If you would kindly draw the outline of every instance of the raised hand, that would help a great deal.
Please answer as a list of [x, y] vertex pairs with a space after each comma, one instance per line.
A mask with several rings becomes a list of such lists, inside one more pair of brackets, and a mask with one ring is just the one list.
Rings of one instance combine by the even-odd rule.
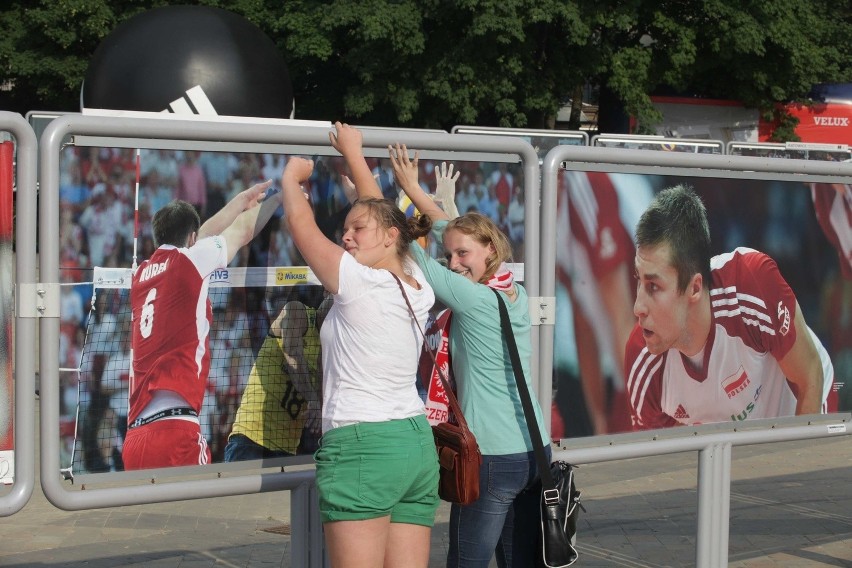
[[440, 203], [450, 219], [458, 217], [459, 213], [455, 203], [456, 182], [460, 175], [459, 171], [453, 173], [454, 167], [452, 163], [448, 167], [446, 162], [442, 162], [440, 168], [435, 168], [436, 178], [436, 184], [435, 201]]
[[329, 131], [329, 138], [332, 146], [344, 157], [350, 157], [360, 155], [362, 152], [363, 136], [359, 129], [338, 121], [334, 123], [335, 131]]
[[419, 188], [418, 175], [419, 152], [415, 152], [413, 159], [409, 159], [407, 147], [398, 143], [394, 146], [388, 146], [389, 155], [393, 169], [395, 178], [402, 189], [411, 197], [410, 190]]

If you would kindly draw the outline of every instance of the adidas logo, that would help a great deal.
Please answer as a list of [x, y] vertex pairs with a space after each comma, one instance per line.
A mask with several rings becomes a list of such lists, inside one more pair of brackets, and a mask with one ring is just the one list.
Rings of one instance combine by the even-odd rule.
[[688, 414], [682, 405], [678, 405], [674, 415], [674, 418], [678, 420], [687, 420], [690, 418]]
[[219, 116], [213, 105], [200, 85], [197, 85], [186, 91], [184, 96], [171, 102], [168, 109], [161, 111], [164, 113], [187, 114], [194, 115]]

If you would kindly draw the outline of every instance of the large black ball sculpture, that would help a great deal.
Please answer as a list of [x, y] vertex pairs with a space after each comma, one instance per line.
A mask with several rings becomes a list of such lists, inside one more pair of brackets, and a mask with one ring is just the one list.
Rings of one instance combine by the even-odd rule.
[[122, 23], [103, 40], [93, 55], [86, 73], [81, 93], [81, 107], [152, 112], [167, 111], [171, 112], [273, 118], [293, 118], [294, 106], [292, 87], [286, 63], [273, 41], [256, 26], [241, 16], [219, 8], [196, 6], [167, 6], [144, 12]]

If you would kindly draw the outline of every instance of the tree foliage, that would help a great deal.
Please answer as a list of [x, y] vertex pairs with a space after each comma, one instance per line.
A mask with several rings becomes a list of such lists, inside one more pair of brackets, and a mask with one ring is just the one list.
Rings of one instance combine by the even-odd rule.
[[[242, 14], [274, 39], [286, 57], [293, 83], [298, 117], [378, 125], [445, 128], [457, 123], [518, 127], [547, 127], [560, 107], [586, 84], [609, 91], [644, 129], [659, 119], [649, 96], [660, 89], [742, 101], [747, 105], [767, 111], [776, 101], [803, 100], [814, 83], [852, 81], [852, 59], [848, 45], [852, 32], [850, 0], [384, 0], [289, 0], [285, 2], [234, 0], [201, 2]], [[144, 10], [167, 3], [147, 0], [33, 0], [7, 3], [0, 11], [0, 83], [8, 88], [0, 93], [0, 101], [7, 110], [78, 110], [80, 86], [90, 57], [103, 38], [120, 22]]]

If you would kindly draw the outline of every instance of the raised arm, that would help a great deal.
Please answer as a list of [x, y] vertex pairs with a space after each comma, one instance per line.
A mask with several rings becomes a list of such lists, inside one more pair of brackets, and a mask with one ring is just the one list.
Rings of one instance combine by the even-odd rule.
[[[260, 193], [258, 197], [249, 200], [249, 207], [237, 216], [221, 233], [226, 242], [229, 263], [235, 257], [238, 251], [256, 236], [264, 227], [281, 204], [281, 198], [279, 194], [273, 195], [264, 200], [265, 193]], [[262, 186], [264, 191], [272, 183], [268, 181], [258, 185]]]
[[362, 143], [363, 135], [357, 128], [339, 122], [335, 123], [335, 132], [329, 132], [329, 138], [333, 147], [343, 156], [348, 166], [359, 197], [364, 198], [384, 198], [383, 194], [364, 157]]
[[408, 158], [408, 151], [405, 145], [398, 144], [394, 147], [388, 146], [390, 159], [393, 167], [395, 178], [398, 183], [417, 209], [423, 214], [428, 216], [434, 222], [449, 219], [447, 213], [438, 206], [429, 195], [424, 192], [418, 181], [418, 170], [419, 154], [415, 152], [413, 160]]
[[819, 354], [803, 317], [800, 307], [797, 302], [794, 323], [797, 333], [795, 342], [790, 350], [779, 362], [779, 366], [789, 381], [795, 385], [796, 401], [796, 414], [817, 414], [821, 412], [824, 381], [830, 381], [833, 377], [824, 377], [823, 368]]
[[313, 170], [313, 161], [298, 157], [290, 157], [282, 175], [283, 197], [284, 208], [293, 241], [308, 264], [327, 291], [336, 294], [339, 288], [339, 266], [344, 250], [325, 237], [316, 224], [313, 212], [300, 185], [309, 178]]
[[258, 205], [262, 202], [265, 197], [266, 193], [272, 182], [270, 180], [256, 184], [234, 196], [228, 203], [201, 225], [199, 232], [198, 239], [221, 234], [226, 228], [232, 224], [241, 213]]
[[304, 353], [304, 339], [308, 326], [308, 319], [305, 306], [299, 301], [290, 301], [285, 304], [275, 321], [271, 325], [270, 332], [282, 340], [281, 347], [288, 374], [295, 387], [304, 397], [306, 401], [318, 400], [317, 389], [311, 382], [309, 366]]

